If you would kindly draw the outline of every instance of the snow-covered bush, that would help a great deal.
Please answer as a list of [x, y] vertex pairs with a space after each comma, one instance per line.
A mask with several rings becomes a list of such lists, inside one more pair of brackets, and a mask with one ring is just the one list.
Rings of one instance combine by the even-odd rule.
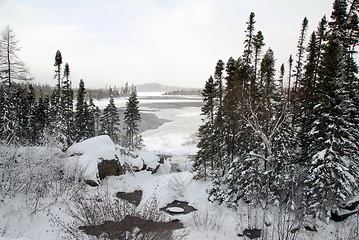
[[177, 174], [175, 175], [173, 175], [173, 177], [169, 179], [168, 186], [168, 188], [172, 190], [176, 193], [181, 197], [184, 197], [185, 185], [184, 179], [179, 175]]
[[212, 231], [219, 232], [222, 228], [224, 221], [224, 219], [223, 212], [218, 209], [207, 209], [203, 211], [197, 211], [193, 213], [189, 219], [188, 223], [192, 229], [205, 232], [210, 231]]
[[138, 217], [144, 221], [155, 222], [164, 222], [169, 220], [165, 213], [160, 211], [158, 207], [158, 202], [156, 197], [153, 198], [139, 209], [126, 201], [114, 197], [107, 193], [102, 193], [93, 196], [79, 195], [74, 198], [72, 203], [69, 207], [68, 212], [72, 220], [67, 221], [52, 214], [52, 222], [64, 230], [68, 235], [69, 239], [98, 239], [98, 237], [93, 235], [87, 235], [80, 229], [92, 229], [92, 231], [101, 231], [96, 233], [103, 239], [111, 239], [115, 236], [118, 239], [136, 239], [140, 240], [151, 239], [182, 239], [185, 234], [182, 233], [172, 237], [172, 231], [164, 229], [158, 229], [152, 232], [141, 231], [140, 226], [136, 227], [131, 226], [137, 222], [126, 225], [127, 230], [120, 229], [116, 228], [111, 230], [112, 237], [107, 234], [105, 224], [113, 224], [114, 226], [122, 221], [127, 217]]
[[68, 194], [76, 191], [77, 187], [81, 187], [78, 180], [81, 176], [81, 172], [77, 171], [76, 166], [64, 168], [64, 156], [60, 149], [51, 147], [21, 147], [0, 145], [0, 199], [11, 198], [21, 194], [25, 200], [26, 206], [34, 211], [36, 211], [41, 203], [41, 199], [48, 197], [56, 199], [60, 196]]

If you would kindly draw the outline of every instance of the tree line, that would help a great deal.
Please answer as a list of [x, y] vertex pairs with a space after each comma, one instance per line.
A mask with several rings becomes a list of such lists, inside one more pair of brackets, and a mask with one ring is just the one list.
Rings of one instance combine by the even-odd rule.
[[[8, 25], [2, 32], [0, 42], [0, 124], [1, 128], [0, 135], [1, 144], [30, 145], [52, 145], [57, 146], [65, 150], [72, 144], [100, 134], [108, 134], [114, 142], [127, 147], [131, 150], [141, 147], [141, 136], [138, 129], [138, 124], [141, 119], [138, 107], [137, 93], [135, 89], [126, 88], [126, 92], [129, 96], [125, 111], [123, 132], [120, 128], [120, 117], [112, 93], [107, 107], [102, 112], [94, 103], [92, 97], [87, 97], [85, 82], [81, 78], [75, 100], [72, 88], [70, 67], [68, 63], [64, 64], [60, 50], [56, 51], [54, 64], [55, 70], [54, 78], [57, 83], [51, 94], [40, 94], [37, 98], [32, 84], [29, 70], [16, 54], [19, 50], [13, 29]], [[26, 84], [20, 83], [26, 80]]]
[[343, 202], [358, 193], [359, 133], [359, 104], [358, 67], [355, 61], [359, 30], [358, 23], [358, 0], [334, 0], [333, 10], [329, 21], [324, 15], [315, 31], [310, 35], [308, 45], [306, 41], [308, 18], [303, 19], [297, 46], [297, 54], [294, 58], [290, 56], [287, 64], [282, 64], [279, 70], [279, 78], [276, 75], [274, 51], [270, 48], [263, 53], [264, 37], [261, 31], [255, 31], [255, 14], [251, 12], [247, 25], [243, 55], [237, 59], [230, 57], [226, 64], [221, 59], [217, 62], [213, 76], [209, 77], [202, 92], [204, 103], [202, 108], [203, 122], [199, 129], [199, 148], [193, 168], [197, 179], [211, 179], [213, 184], [209, 192], [209, 199], [235, 207], [242, 200], [253, 206], [261, 206], [264, 210], [270, 204], [275, 204], [286, 210], [295, 210], [298, 214], [315, 216], [325, 218]]

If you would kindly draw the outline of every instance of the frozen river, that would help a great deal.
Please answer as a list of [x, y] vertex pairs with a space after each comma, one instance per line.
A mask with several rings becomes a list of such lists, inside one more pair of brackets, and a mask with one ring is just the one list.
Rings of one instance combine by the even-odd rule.
[[[138, 92], [139, 107], [142, 121], [139, 127], [144, 141], [145, 149], [150, 150], [159, 151], [173, 156], [171, 160], [179, 162], [187, 161], [186, 156], [196, 154], [197, 150], [195, 138], [196, 133], [201, 123], [201, 117], [200, 115], [202, 103], [202, 99], [197, 96], [163, 96], [162, 93], [146, 93]], [[119, 109], [120, 113], [123, 113], [127, 99], [125, 98], [118, 98], [114, 100], [116, 105]], [[94, 103], [102, 109], [108, 104], [108, 99]]]
[[155, 129], [148, 130], [142, 133], [145, 149], [159, 151], [173, 156], [172, 160], [182, 162], [184, 156], [192, 155], [196, 154], [197, 150], [195, 136], [201, 123], [200, 109], [202, 105], [202, 99], [198, 97], [188, 97], [172, 96], [142, 97], [139, 93], [140, 109], [142, 112], [155, 114], [158, 118], [167, 121]]

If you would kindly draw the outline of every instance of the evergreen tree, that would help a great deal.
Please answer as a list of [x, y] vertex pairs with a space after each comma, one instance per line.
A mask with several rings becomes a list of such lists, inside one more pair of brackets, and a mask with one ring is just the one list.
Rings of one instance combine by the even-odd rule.
[[304, 162], [308, 155], [307, 151], [309, 142], [307, 138], [307, 134], [311, 128], [311, 123], [314, 121], [312, 112], [314, 108], [317, 82], [316, 79], [318, 62], [318, 55], [320, 55], [320, 49], [318, 44], [317, 36], [314, 31], [311, 36], [309, 44], [307, 48], [307, 59], [306, 64], [304, 67], [305, 72], [303, 78], [299, 80], [298, 89], [298, 99], [296, 108], [298, 119], [296, 119], [297, 126], [300, 130], [299, 135], [300, 144], [302, 149], [302, 158]]
[[111, 95], [109, 102], [109, 103], [104, 110], [102, 115], [100, 118], [101, 126], [100, 133], [103, 134], [108, 135], [115, 143], [119, 143], [119, 138], [120, 130], [119, 126], [120, 120], [119, 114], [116, 107], [114, 101], [114, 99]]
[[289, 65], [288, 78], [288, 87], [287, 92], [288, 102], [292, 101], [291, 92], [291, 83], [292, 73], [293, 59], [291, 54], [288, 61]]
[[215, 150], [214, 163], [215, 167], [218, 171], [222, 171], [224, 166], [223, 157], [224, 138], [223, 135], [224, 124], [223, 119], [223, 113], [224, 109], [223, 106], [224, 90], [223, 77], [224, 63], [222, 60], [218, 60], [215, 69], [214, 77], [216, 86], [216, 96], [215, 101], [216, 99], [215, 106], [216, 114], [214, 120], [214, 133], [217, 137], [215, 139], [214, 146]]
[[305, 49], [304, 43], [305, 41], [306, 34], [308, 27], [308, 19], [305, 17], [303, 20], [299, 38], [297, 47], [298, 49], [297, 56], [298, 58], [296, 64], [295, 84], [294, 91], [295, 95], [297, 93], [297, 89], [298, 83], [300, 80], [302, 76], [302, 72], [303, 62], [302, 60], [304, 55]]
[[57, 86], [53, 91], [52, 95], [51, 95], [49, 111], [49, 123], [47, 131], [47, 135], [44, 140], [46, 141], [45, 144], [47, 144], [47, 141], [51, 141], [51, 144], [54, 144], [58, 146], [63, 149], [67, 148], [66, 126], [62, 110], [60, 90]]
[[136, 149], [140, 149], [142, 144], [141, 139], [142, 141], [142, 138], [139, 133], [138, 124], [141, 120], [141, 117], [139, 111], [139, 105], [138, 107], [139, 102], [137, 99], [137, 94], [135, 90], [130, 94], [130, 95], [126, 104], [126, 109], [124, 113], [124, 118], [125, 142], [125, 146], [129, 148], [130, 151]]
[[23, 132], [22, 137], [25, 141], [26, 138], [28, 144], [34, 144], [36, 143], [36, 139], [37, 133], [36, 124], [37, 120], [35, 116], [36, 106], [35, 91], [32, 85], [28, 85], [28, 91], [26, 95], [24, 100], [25, 104], [24, 109], [25, 107], [24, 112], [26, 116], [26, 127], [23, 128]]
[[283, 63], [280, 68], [280, 73], [279, 80], [281, 92], [283, 95], [284, 91], [284, 81], [285, 67]]
[[48, 122], [47, 109], [48, 111], [46, 104], [42, 98], [40, 97], [39, 97], [36, 104], [34, 114], [34, 120], [35, 120], [34, 124], [33, 143], [38, 144], [42, 142], [40, 140], [45, 133], [45, 129], [47, 126]]
[[96, 112], [99, 111], [98, 107], [93, 103], [93, 99], [91, 98], [90, 98], [86, 108], [85, 114], [86, 116], [86, 138], [90, 138], [96, 136], [96, 127], [98, 123], [98, 120], [96, 120], [96, 115], [100, 113]]
[[265, 45], [263, 41], [264, 39], [263, 35], [261, 31], [258, 31], [257, 35], [255, 36], [253, 40], [254, 56], [254, 74], [256, 79], [257, 73], [257, 68], [260, 57], [261, 51], [264, 45]]
[[348, 29], [348, 23], [350, 19], [347, 9], [348, 2], [343, 0], [336, 0], [333, 5], [332, 21], [329, 23], [330, 27], [329, 40], [326, 46], [322, 61], [318, 73], [318, 77], [317, 92], [313, 112], [314, 119], [311, 130], [308, 133], [309, 144], [308, 151], [308, 156], [309, 174], [306, 180], [306, 192], [308, 208], [312, 213], [314, 210], [325, 217], [332, 208], [336, 208], [341, 202], [351, 196], [357, 187], [357, 181], [358, 171], [356, 162], [357, 158], [358, 140], [356, 124], [350, 116], [351, 111], [357, 112], [358, 110], [349, 92], [352, 90], [352, 83], [357, 82], [356, 77], [352, 78], [348, 78], [348, 76], [355, 76], [356, 68], [351, 72], [346, 71], [348, 66], [346, 60], [350, 55], [347, 50], [349, 49], [348, 40], [350, 36]]
[[317, 37], [317, 49], [318, 47], [317, 54], [318, 52], [317, 56], [315, 69], [317, 70], [314, 75], [315, 82], [317, 79], [318, 71], [320, 63], [321, 58], [322, 59], [325, 47], [325, 44], [327, 40], [328, 36], [327, 23], [328, 25], [325, 15], [321, 20], [320, 22], [316, 33]]
[[54, 77], [57, 81], [58, 82], [57, 85], [58, 89], [62, 88], [61, 87], [61, 72], [62, 56], [60, 50], [57, 50], [56, 54], [55, 55], [55, 60], [54, 65], [56, 68]]
[[71, 85], [71, 82], [69, 78], [70, 76], [70, 69], [68, 63], [66, 63], [64, 69], [63, 79], [62, 86], [62, 92], [61, 101], [63, 117], [65, 122], [66, 129], [62, 130], [65, 132], [67, 140], [67, 145], [70, 146], [74, 141], [74, 129], [73, 124], [74, 120], [73, 105], [73, 93]]
[[192, 171], [196, 172], [195, 179], [206, 179], [208, 175], [207, 169], [211, 166], [213, 171], [214, 167], [214, 153], [215, 149], [213, 144], [214, 134], [214, 121], [215, 109], [216, 87], [212, 76], [211, 76], [206, 82], [205, 86], [202, 92], [202, 95], [204, 104], [201, 109], [202, 113], [200, 114], [205, 117], [201, 120], [205, 123], [199, 128], [199, 141], [198, 146], [199, 150], [196, 156]]
[[77, 93], [77, 97], [75, 113], [75, 124], [74, 122], [75, 130], [75, 141], [78, 142], [86, 139], [86, 110], [87, 106], [85, 96], [86, 93], [84, 81], [81, 79], [79, 84], [79, 88]]
[[17, 116], [17, 102], [15, 101], [16, 97], [15, 93], [15, 89], [11, 88], [3, 91], [3, 98], [4, 102], [2, 103], [3, 107], [2, 119], [1, 120], [2, 123], [0, 132], [2, 141], [5, 144], [14, 144], [19, 143], [19, 139], [17, 133], [17, 129], [19, 128], [19, 124]]
[[243, 54], [243, 58], [245, 62], [247, 65], [251, 64], [252, 59], [253, 47], [254, 29], [255, 20], [254, 19], [255, 15], [254, 12], [251, 12], [250, 15], [249, 20], [247, 23], [246, 37], [245, 44], [245, 49]]

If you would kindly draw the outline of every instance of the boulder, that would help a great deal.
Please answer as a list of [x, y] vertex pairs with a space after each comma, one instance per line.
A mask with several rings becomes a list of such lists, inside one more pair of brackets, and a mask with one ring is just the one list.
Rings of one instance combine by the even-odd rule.
[[126, 173], [126, 171], [125, 167], [122, 166], [119, 161], [115, 159], [109, 160], [101, 159], [103, 160], [99, 163], [98, 164], [98, 171], [99, 179], [102, 180], [109, 176], [118, 176], [122, 175]]

